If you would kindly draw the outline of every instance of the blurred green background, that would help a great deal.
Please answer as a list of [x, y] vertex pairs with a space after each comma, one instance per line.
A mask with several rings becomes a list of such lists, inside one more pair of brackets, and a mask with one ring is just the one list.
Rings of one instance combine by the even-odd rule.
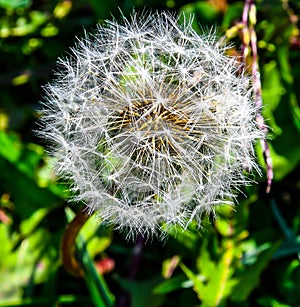
[[[52, 79], [57, 57], [68, 55], [68, 49], [75, 43], [75, 36], [82, 37], [84, 32], [94, 29], [96, 24], [112, 17], [120, 18], [120, 9], [127, 17], [134, 7], [138, 10], [145, 8], [196, 14], [195, 29], [200, 31], [198, 23], [205, 29], [211, 26], [217, 27], [219, 35], [226, 35], [234, 53], [239, 54], [242, 38], [232, 30], [242, 17], [243, 1], [216, 0], [204, 1], [162, 0], [105, 0], [74, 1], [68, 0], [0, 0], [0, 220], [0, 306], [125, 306], [120, 300], [130, 294], [132, 306], [141, 307], [170, 306], [300, 306], [300, 236], [300, 179], [299, 175], [300, 147], [300, 35], [299, 30], [300, 0], [262, 0], [256, 2], [259, 63], [261, 73], [264, 105], [263, 114], [269, 127], [269, 143], [274, 166], [275, 178], [270, 196], [265, 194], [266, 176], [256, 178], [258, 184], [243, 189], [237, 206], [219, 208], [217, 220], [210, 217], [205, 218], [202, 231], [192, 224], [189, 232], [170, 233], [169, 239], [161, 243], [155, 239], [145, 245], [137, 274], [134, 278], [129, 278], [132, 267], [132, 251], [135, 243], [125, 241], [123, 235], [110, 229], [104, 228], [96, 218], [89, 219], [78, 237], [76, 254], [85, 269], [85, 278], [74, 277], [62, 267], [60, 252], [61, 237], [68, 223], [79, 209], [80, 205], [66, 203], [66, 185], [54, 176], [45, 149], [47, 145], [32, 132], [37, 128], [39, 102], [43, 96], [42, 86]], [[263, 170], [265, 164], [258, 144], [257, 151]]]

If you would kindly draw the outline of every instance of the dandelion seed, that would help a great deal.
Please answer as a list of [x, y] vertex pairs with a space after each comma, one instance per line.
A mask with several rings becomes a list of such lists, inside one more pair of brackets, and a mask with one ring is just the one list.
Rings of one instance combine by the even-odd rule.
[[97, 211], [103, 221], [125, 231], [128, 237], [134, 237], [139, 233], [144, 236], [161, 235], [172, 225], [187, 227], [194, 218], [200, 226], [203, 214], [212, 212], [217, 205], [232, 203], [238, 186], [250, 183], [243, 171], [258, 167], [255, 162], [253, 144], [262, 134], [255, 121], [257, 111], [253, 102], [253, 94], [247, 77], [236, 72], [241, 68], [235, 59], [225, 55], [226, 47], [219, 43], [213, 34], [200, 36], [191, 28], [192, 19], [187, 20], [179, 27], [177, 18], [165, 13], [155, 13], [147, 16], [134, 14], [130, 20], [124, 19], [123, 24], [108, 22], [103, 26], [99, 26], [96, 32], [79, 41], [72, 50], [73, 57], [59, 61], [61, 66], [56, 81], [47, 86], [47, 93], [44, 103], [44, 127], [41, 133], [54, 144], [53, 154], [56, 159], [56, 172], [72, 183], [73, 201], [83, 201], [91, 212]]

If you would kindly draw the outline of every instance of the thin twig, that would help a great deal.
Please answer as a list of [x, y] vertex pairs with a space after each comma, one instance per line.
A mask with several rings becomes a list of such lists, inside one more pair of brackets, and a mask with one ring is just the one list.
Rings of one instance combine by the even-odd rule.
[[[259, 67], [258, 61], [257, 38], [255, 29], [256, 21], [256, 8], [254, 0], [245, 0], [242, 18], [243, 30], [242, 34], [243, 36], [243, 44], [242, 48], [243, 56], [244, 63], [246, 63], [248, 55], [252, 56], [251, 66], [252, 70], [254, 93], [255, 104], [258, 110], [261, 110], [262, 106], [262, 90]], [[270, 153], [270, 149], [266, 139], [262, 138], [261, 141], [261, 145], [263, 150], [263, 154], [267, 169], [267, 185], [266, 192], [269, 193], [271, 189], [271, 186], [273, 178], [273, 172], [272, 161]], [[256, 120], [258, 125], [261, 131], [263, 131], [266, 136], [268, 130], [263, 117], [261, 113], [257, 113]]]

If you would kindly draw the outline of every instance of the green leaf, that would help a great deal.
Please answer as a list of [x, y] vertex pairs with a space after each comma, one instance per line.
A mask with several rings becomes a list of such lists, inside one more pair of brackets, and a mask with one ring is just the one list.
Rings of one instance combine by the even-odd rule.
[[285, 84], [285, 86], [287, 90], [288, 99], [295, 124], [299, 131], [300, 131], [300, 109], [295, 91], [297, 85], [298, 84], [294, 83], [294, 80], [292, 72], [292, 68], [289, 61], [290, 60], [289, 51], [289, 47], [288, 45], [284, 45], [279, 48], [277, 48], [278, 52], [278, 63], [279, 61], [281, 75]]
[[197, 243], [199, 240], [199, 229], [196, 228], [199, 227], [192, 222], [188, 230], [182, 230], [182, 228], [174, 226], [169, 229], [168, 227], [168, 235], [175, 238], [176, 239], [176, 243], [180, 243], [179, 244], [184, 251], [183, 252], [189, 253], [194, 250], [197, 249]]
[[196, 293], [197, 293], [198, 297], [201, 301], [204, 299], [205, 293], [205, 287], [204, 283], [206, 280], [205, 276], [198, 274], [198, 275], [193, 273], [191, 270], [182, 263], [180, 265], [181, 268], [188, 278], [193, 284], [193, 288]]
[[[33, 232], [22, 238], [21, 244], [15, 244], [19, 237], [17, 233], [13, 233], [11, 237], [11, 230], [9, 225], [1, 224], [0, 222], [0, 238], [1, 242], [0, 265], [0, 280], [5, 280], [5, 283], [2, 283], [0, 290], [0, 297], [5, 299], [16, 300], [26, 295], [30, 295], [35, 284], [42, 282], [48, 279], [51, 274], [57, 267], [57, 259], [58, 257], [56, 247], [57, 241], [52, 237], [48, 231], [40, 227]], [[21, 223], [21, 229], [25, 223], [26, 225], [34, 224], [40, 219], [40, 214], [35, 215]]]
[[268, 250], [264, 251], [261, 255], [257, 257], [257, 261], [252, 265], [248, 267], [246, 266], [244, 271], [239, 274], [235, 277], [237, 281], [237, 283], [234, 288], [231, 294], [231, 299], [236, 302], [241, 302], [246, 300], [254, 288], [255, 289], [259, 284], [260, 275], [265, 268], [266, 268], [274, 253], [280, 245], [280, 241], [270, 247]]
[[121, 284], [122, 288], [126, 289], [130, 293], [132, 301], [131, 302], [131, 307], [155, 307], [162, 306], [162, 302], [164, 301], [164, 296], [154, 293], [154, 290], [162, 278], [158, 277], [156, 278], [149, 279], [142, 281], [135, 281], [124, 279], [119, 279], [119, 283]]
[[270, 143], [269, 146], [272, 159], [274, 175], [274, 179], [278, 181], [283, 179], [286, 176], [292, 171], [293, 171], [300, 161], [300, 157], [299, 153], [300, 151], [300, 147], [295, 140], [298, 140], [300, 136], [298, 134], [291, 125], [283, 129], [283, 135]]
[[7, 9], [25, 8], [30, 6], [32, 2], [31, 0], [0, 0], [0, 7]]
[[243, 10], [243, 4], [242, 2], [238, 2], [236, 3], [231, 3], [231, 5], [229, 5], [224, 15], [222, 24], [222, 28], [227, 29], [229, 29], [234, 23], [234, 21], [239, 19]]
[[14, 134], [6, 134], [0, 131], [0, 167], [1, 171], [0, 184], [4, 192], [10, 194], [11, 200], [15, 205], [15, 212], [20, 215], [23, 219], [27, 219], [34, 211], [42, 207], [45, 208], [49, 208], [57, 205], [57, 203], [61, 202], [61, 198], [55, 194], [48, 188], [42, 188], [37, 185], [36, 178], [36, 171], [41, 160], [43, 152], [40, 146], [32, 144], [25, 145], [21, 143], [18, 137]]
[[108, 287], [103, 277], [99, 274], [97, 272], [95, 268], [94, 263], [87, 251], [85, 245], [84, 241], [80, 236], [77, 240], [77, 244], [79, 248], [79, 254], [85, 274], [84, 275], [84, 279], [87, 287], [90, 293], [92, 301], [96, 307], [110, 307], [114, 306], [114, 297], [110, 292]]
[[262, 297], [258, 299], [259, 306], [263, 306], [268, 307], [272, 306], [273, 307], [289, 307], [292, 305], [282, 303], [275, 299], [276, 298], [268, 297]]
[[81, 237], [86, 243], [87, 251], [91, 258], [93, 258], [98, 254], [102, 252], [109, 247], [112, 241], [112, 232], [108, 228], [101, 225], [101, 218], [94, 215], [87, 220], [85, 224], [82, 228], [80, 232]]
[[12, 163], [16, 163], [19, 159], [21, 155], [21, 152], [22, 146], [17, 135], [15, 134], [7, 134], [2, 131], [0, 131], [0, 155], [7, 160]]
[[46, 306], [44, 307], [53, 306], [63, 306], [67, 305], [72, 306], [90, 306], [90, 300], [84, 297], [72, 295], [61, 295], [57, 297], [41, 296], [43, 297], [33, 298], [28, 298], [16, 300], [5, 300], [0, 302], [0, 307], [20, 307], [24, 306], [37, 307]]
[[193, 22], [193, 28], [200, 33], [204, 31], [200, 30], [199, 23], [200, 21], [200, 25], [213, 25], [217, 20], [220, 15], [219, 11], [211, 3], [202, 1], [198, 1], [198, 2], [188, 4], [183, 6], [180, 11], [183, 13], [187, 16], [191, 15], [189, 14], [194, 14], [196, 17], [194, 21]]
[[281, 82], [280, 75], [277, 65], [276, 61], [273, 60], [266, 64], [262, 68], [262, 73], [263, 77], [262, 82], [262, 96], [264, 104], [262, 111], [263, 115], [266, 120], [267, 125], [271, 127], [271, 132], [279, 136], [282, 132], [281, 128], [277, 125], [274, 116], [274, 112], [278, 106], [281, 100], [282, 95], [286, 92]]
[[181, 274], [166, 280], [165, 280], [156, 286], [153, 291], [154, 294], [166, 294], [171, 292], [185, 287], [185, 284], [187, 280], [186, 276], [182, 274]]
[[282, 273], [278, 279], [280, 281], [279, 288], [279, 289], [281, 296], [285, 298], [285, 302], [290, 304], [290, 306], [299, 306], [300, 296], [300, 270], [299, 259], [298, 259], [293, 258], [290, 262], [291, 263], [286, 263], [285, 269]]
[[[91, 298], [94, 303], [96, 307], [109, 307], [114, 306], [114, 297], [110, 291], [102, 275], [97, 273], [95, 267], [94, 262], [89, 253], [86, 246], [87, 243], [83, 237], [80, 232], [77, 238], [76, 243], [78, 247], [78, 253], [85, 273], [84, 277], [86, 284], [91, 296]], [[66, 213], [68, 220], [70, 220], [75, 216], [72, 210], [66, 207]]]
[[193, 283], [193, 287], [199, 298], [201, 300], [202, 306], [219, 306], [231, 292], [237, 281], [231, 278], [233, 274], [233, 268], [231, 265], [233, 257], [234, 249], [233, 241], [228, 240], [226, 244], [227, 248], [223, 253], [220, 259], [217, 261], [212, 260], [207, 248], [207, 244], [203, 245], [199, 256], [197, 259], [197, 267], [200, 274], [195, 274], [185, 266], [181, 264], [182, 269]]

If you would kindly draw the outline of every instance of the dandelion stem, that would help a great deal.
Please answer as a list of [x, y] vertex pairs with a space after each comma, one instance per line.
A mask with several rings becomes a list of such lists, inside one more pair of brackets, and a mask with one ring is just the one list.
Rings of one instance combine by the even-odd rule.
[[132, 252], [131, 266], [130, 267], [129, 278], [133, 280], [135, 279], [137, 274], [142, 257], [143, 253], [144, 244], [145, 240], [143, 236], [140, 234], [138, 237], [135, 245]]
[[[136, 241], [135, 245], [132, 251], [132, 256], [130, 266], [130, 270], [128, 276], [129, 280], [135, 280], [141, 261], [143, 255], [143, 251], [145, 240], [145, 238], [140, 234], [139, 234]], [[120, 299], [118, 307], [126, 307], [130, 306], [130, 296], [128, 292], [124, 292]]]
[[88, 219], [90, 215], [83, 211], [80, 211], [75, 217], [68, 225], [62, 238], [61, 247], [62, 261], [65, 268], [69, 273], [78, 277], [83, 275], [83, 271], [74, 254], [76, 245], [75, 242], [78, 234], [80, 230]]

